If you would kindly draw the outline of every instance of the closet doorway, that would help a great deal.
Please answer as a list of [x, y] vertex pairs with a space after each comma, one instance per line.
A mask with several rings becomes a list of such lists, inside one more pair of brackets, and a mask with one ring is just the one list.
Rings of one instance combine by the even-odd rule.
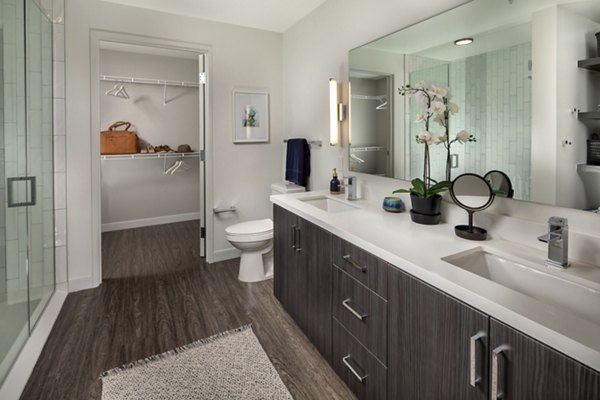
[[[200, 257], [205, 257], [205, 170], [204, 166], [205, 110], [205, 55], [195, 51], [103, 40], [99, 42], [98, 73], [98, 105], [100, 132], [100, 189], [101, 255], [109, 254], [104, 241], [110, 237], [111, 244], [121, 233], [124, 240], [130, 241], [131, 253], [152, 255], [153, 243], [160, 243], [162, 236], [173, 236], [173, 232], [194, 230], [194, 242], [188, 242], [192, 252]], [[123, 278], [144, 273], [142, 263], [130, 262], [128, 266], [118, 271], [106, 271], [103, 263], [100, 278]], [[130, 240], [140, 236], [145, 240]], [[154, 241], [148, 240], [148, 236], [155, 236]]]

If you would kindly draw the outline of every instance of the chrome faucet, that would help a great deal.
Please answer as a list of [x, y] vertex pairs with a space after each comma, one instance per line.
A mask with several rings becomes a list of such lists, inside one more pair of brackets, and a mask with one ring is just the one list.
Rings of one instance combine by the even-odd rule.
[[347, 183], [340, 185], [340, 187], [345, 188], [346, 194], [346, 198], [349, 200], [357, 200], [358, 198], [357, 183], [357, 178], [354, 176], [348, 176], [343, 179], [344, 181], [347, 180]]
[[569, 268], [568, 257], [568, 221], [566, 218], [558, 217], [551, 217], [548, 222], [549, 226], [549, 232], [537, 238], [539, 240], [548, 244], [548, 257], [546, 261], [546, 265], [565, 268]]

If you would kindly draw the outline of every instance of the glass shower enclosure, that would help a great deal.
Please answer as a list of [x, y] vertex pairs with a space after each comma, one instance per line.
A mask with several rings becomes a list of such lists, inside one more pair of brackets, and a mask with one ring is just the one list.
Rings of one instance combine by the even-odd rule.
[[53, 139], [53, 118], [52, 21], [33, 0], [0, 0], [0, 192], [2, 203], [0, 210], [0, 383], [2, 383], [42, 313], [55, 288], [54, 252]]

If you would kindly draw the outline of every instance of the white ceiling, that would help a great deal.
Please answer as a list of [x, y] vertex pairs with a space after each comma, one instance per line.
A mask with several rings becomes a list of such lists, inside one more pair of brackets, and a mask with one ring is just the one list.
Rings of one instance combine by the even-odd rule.
[[159, 11], [169, 13], [195, 17], [204, 19], [254, 28], [278, 32], [284, 32], [327, 0], [167, 0], [103, 0], [109, 2]]

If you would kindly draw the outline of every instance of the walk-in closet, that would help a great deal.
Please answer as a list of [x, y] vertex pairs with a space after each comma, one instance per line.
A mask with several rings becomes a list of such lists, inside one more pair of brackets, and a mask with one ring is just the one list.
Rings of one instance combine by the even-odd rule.
[[[202, 157], [204, 130], [204, 60], [201, 54], [186, 51], [101, 41], [99, 63], [99, 110], [100, 118], [101, 198], [102, 252], [106, 253], [105, 242], [114, 241], [118, 237], [152, 226], [165, 226], [164, 230], [152, 230], [158, 241], [161, 235], [168, 235], [167, 224], [184, 223], [192, 224], [194, 229], [201, 230], [204, 217], [204, 175]], [[115, 276], [111, 273], [106, 274], [103, 255], [103, 278]], [[202, 238], [198, 243], [200, 255], [204, 251]], [[139, 246], [139, 241], [131, 240], [131, 246]], [[144, 250], [131, 248], [133, 253]]]

